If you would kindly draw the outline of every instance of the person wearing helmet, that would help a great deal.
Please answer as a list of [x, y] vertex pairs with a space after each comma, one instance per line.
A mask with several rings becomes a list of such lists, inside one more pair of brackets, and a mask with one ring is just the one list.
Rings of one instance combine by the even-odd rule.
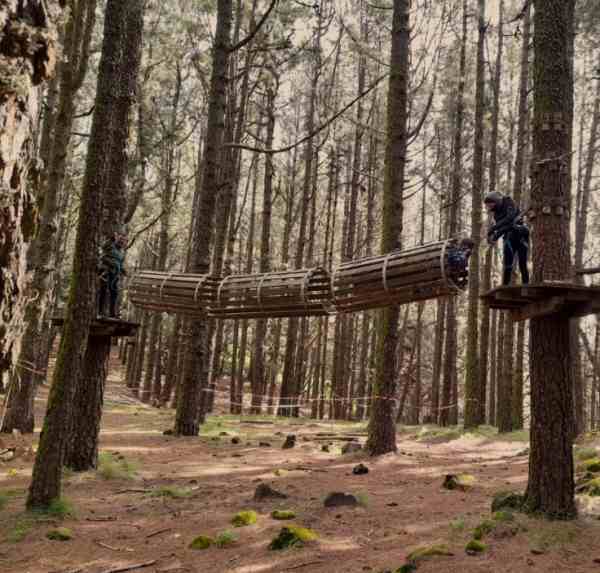
[[503, 274], [502, 285], [510, 285], [515, 256], [517, 258], [523, 284], [529, 284], [529, 273], [527, 265], [529, 246], [529, 230], [523, 221], [522, 215], [512, 198], [497, 192], [491, 192], [484, 198], [484, 204], [487, 210], [494, 217], [494, 224], [489, 228], [487, 236], [488, 244], [493, 245], [499, 238], [503, 238]]
[[105, 316], [106, 299], [109, 298], [109, 317], [117, 318], [117, 303], [119, 291], [119, 281], [121, 276], [126, 274], [124, 267], [125, 249], [127, 238], [125, 234], [116, 232], [102, 244], [100, 255], [100, 261], [98, 267], [98, 272], [100, 279], [100, 288], [98, 298], [98, 312], [99, 316]]

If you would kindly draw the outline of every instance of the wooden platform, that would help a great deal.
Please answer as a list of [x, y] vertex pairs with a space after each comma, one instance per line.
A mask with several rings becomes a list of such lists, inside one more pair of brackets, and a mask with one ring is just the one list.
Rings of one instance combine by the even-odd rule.
[[481, 296], [482, 301], [493, 309], [510, 311], [512, 320], [519, 321], [559, 313], [574, 317], [581, 317], [600, 312], [600, 286], [594, 286], [589, 287], [566, 282], [547, 282], [539, 284], [504, 286], [496, 288]]
[[[93, 321], [91, 325], [90, 334], [92, 336], [127, 337], [135, 335], [140, 324], [136, 323], [108, 317], [101, 317]], [[55, 317], [51, 318], [53, 326], [62, 327], [64, 323], [64, 317]]]

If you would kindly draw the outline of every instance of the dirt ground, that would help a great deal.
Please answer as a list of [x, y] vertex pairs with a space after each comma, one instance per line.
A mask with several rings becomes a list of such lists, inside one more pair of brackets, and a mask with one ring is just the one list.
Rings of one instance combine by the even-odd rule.
[[[72, 508], [72, 515], [63, 519], [52, 515], [32, 516], [23, 510], [32, 464], [25, 455], [0, 464], [0, 550], [1, 573], [117, 573], [126, 570], [151, 573], [262, 573], [296, 571], [306, 573], [395, 572], [414, 548], [433, 543], [446, 544], [452, 555], [431, 558], [418, 563], [418, 572], [454, 573], [515, 572], [600, 572], [600, 521], [591, 515], [569, 523], [550, 523], [521, 516], [485, 535], [486, 551], [474, 557], [464, 551], [475, 527], [489, 516], [493, 493], [508, 489], [523, 490], [527, 476], [526, 437], [522, 432], [502, 440], [491, 434], [428, 436], [418, 428], [398, 429], [399, 453], [372, 460], [360, 453], [341, 455], [342, 436], [365, 440], [365, 425], [294, 420], [290, 423], [277, 419], [212, 415], [198, 438], [175, 438], [161, 433], [172, 426], [173, 410], [156, 410], [135, 401], [121, 384], [118, 364], [113, 360], [107, 391], [101, 438], [102, 462], [99, 472], [66, 475], [64, 497]], [[267, 546], [286, 523], [270, 518], [274, 509], [295, 510], [294, 524], [314, 529], [319, 539], [300, 548], [272, 552]], [[447, 490], [440, 487], [446, 473], [470, 473], [476, 481], [469, 491]], [[325, 508], [323, 500], [331, 492], [353, 493], [361, 503], [356, 507]], [[289, 496], [284, 500], [253, 502], [254, 490], [261, 481]], [[191, 541], [199, 535], [220, 536], [230, 544], [198, 551], [189, 548]], [[259, 513], [257, 523], [237, 529], [230, 524], [234, 514], [249, 508]], [[63, 542], [45, 538], [47, 533], [58, 526], [71, 529], [72, 539]], [[281, 449], [287, 433], [297, 435], [296, 448]], [[46, 391], [42, 391], [37, 401], [38, 422], [43, 414]], [[362, 461], [369, 469], [368, 475], [354, 475], [351, 470]], [[26, 445], [34, 444], [38, 436], [19, 438]], [[4, 445], [10, 445], [16, 438], [3, 437]], [[329, 453], [321, 450], [324, 444], [331, 444]]]

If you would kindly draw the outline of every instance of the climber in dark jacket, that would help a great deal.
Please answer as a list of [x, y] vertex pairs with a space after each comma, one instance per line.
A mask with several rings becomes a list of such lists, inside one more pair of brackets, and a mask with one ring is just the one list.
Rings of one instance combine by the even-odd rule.
[[498, 192], [494, 192], [487, 194], [484, 200], [485, 208], [494, 216], [494, 224], [490, 228], [487, 235], [487, 240], [490, 245], [494, 244], [499, 238], [503, 238], [503, 276], [502, 285], [510, 284], [515, 257], [517, 257], [523, 284], [529, 284], [529, 273], [527, 265], [529, 246], [529, 229], [523, 222], [522, 216], [513, 199]]
[[98, 312], [99, 316], [105, 316], [104, 312], [107, 294], [109, 298], [109, 316], [117, 319], [117, 303], [119, 291], [119, 281], [121, 276], [126, 274], [124, 267], [125, 249], [127, 239], [125, 235], [120, 233], [116, 233], [101, 245], [100, 259], [98, 267], [98, 272], [100, 279], [100, 288], [98, 298]]

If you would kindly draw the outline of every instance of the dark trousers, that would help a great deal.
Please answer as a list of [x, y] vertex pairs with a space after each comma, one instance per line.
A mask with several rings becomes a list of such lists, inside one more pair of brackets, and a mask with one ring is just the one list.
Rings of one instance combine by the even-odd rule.
[[503, 285], [509, 285], [511, 281], [511, 277], [516, 257], [518, 260], [519, 268], [522, 280], [522, 284], [529, 284], [529, 273], [527, 264], [529, 245], [529, 233], [526, 231], [520, 232], [515, 230], [510, 232], [504, 237], [503, 256]]
[[117, 274], [105, 273], [100, 276], [100, 286], [98, 298], [98, 311], [100, 315], [104, 315], [104, 312], [107, 296], [109, 300], [109, 316], [116, 317], [116, 308], [118, 296], [118, 291], [119, 277]]

